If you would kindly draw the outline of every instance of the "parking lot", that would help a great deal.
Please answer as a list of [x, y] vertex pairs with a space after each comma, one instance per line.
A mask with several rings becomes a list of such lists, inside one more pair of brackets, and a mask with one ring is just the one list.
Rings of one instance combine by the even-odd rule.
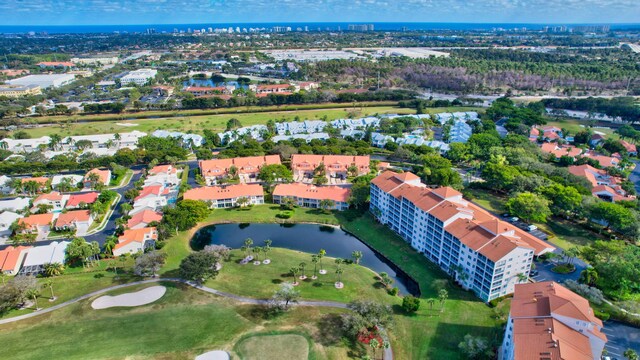
[[603, 333], [608, 337], [608, 342], [605, 347], [608, 357], [612, 360], [621, 360], [625, 359], [623, 354], [625, 350], [632, 349], [640, 353], [640, 329], [629, 326], [613, 321], [608, 321], [604, 323]]
[[548, 235], [540, 230], [538, 229], [533, 230], [528, 232], [528, 228], [530, 225], [520, 220], [513, 221], [511, 215], [509, 214], [503, 214], [502, 216], [504, 221], [508, 221], [509, 222], [515, 226], [523, 230], [540, 239], [545, 241], [548, 239]]

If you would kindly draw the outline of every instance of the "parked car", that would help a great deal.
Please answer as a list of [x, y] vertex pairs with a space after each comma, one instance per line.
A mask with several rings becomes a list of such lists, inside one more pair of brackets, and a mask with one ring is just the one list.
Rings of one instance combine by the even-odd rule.
[[509, 213], [505, 213], [501, 215], [503, 216], [502, 217], [506, 218], [510, 217], [510, 214]]
[[538, 229], [536, 225], [528, 225], [527, 227], [527, 231], [531, 232], [536, 230]]
[[530, 277], [537, 276], [539, 272], [537, 271], [539, 270], [531, 269], [529, 275]]
[[519, 220], [519, 218], [517, 217], [512, 217], [508, 220], [513, 223], [520, 221]]

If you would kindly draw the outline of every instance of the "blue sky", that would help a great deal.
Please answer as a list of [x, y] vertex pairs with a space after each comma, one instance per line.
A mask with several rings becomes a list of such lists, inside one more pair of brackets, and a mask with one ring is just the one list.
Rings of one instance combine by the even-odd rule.
[[640, 0], [200, 0], [11, 0], [0, 0], [0, 25], [65, 25], [219, 23], [256, 22], [461, 22], [494, 23], [508, 22], [517, 23], [637, 23], [640, 19]]

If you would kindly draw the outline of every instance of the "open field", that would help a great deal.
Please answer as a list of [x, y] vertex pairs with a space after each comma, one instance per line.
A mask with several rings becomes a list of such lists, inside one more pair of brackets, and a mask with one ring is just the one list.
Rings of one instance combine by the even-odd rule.
[[309, 356], [309, 347], [306, 337], [295, 334], [267, 334], [263, 335], [255, 335], [242, 340], [236, 345], [236, 351], [242, 360], [278, 360], [282, 359], [293, 360], [307, 360]]
[[[345, 103], [343, 108], [288, 111], [280, 111], [245, 113], [235, 113], [220, 115], [200, 115], [132, 120], [127, 120], [126, 114], [121, 119], [104, 121], [88, 121], [83, 118], [77, 122], [71, 121], [58, 124], [25, 129], [20, 129], [25, 131], [32, 137], [38, 137], [46, 135], [57, 134], [64, 136], [71, 136], [121, 132], [129, 132], [135, 130], [150, 133], [156, 130], [172, 130], [176, 131], [200, 133], [205, 129], [216, 132], [225, 131], [227, 122], [231, 117], [239, 120], [243, 126], [247, 126], [259, 124], [266, 124], [269, 119], [293, 121], [297, 116], [300, 120], [323, 119], [332, 120], [340, 118], [345, 118], [350, 115], [358, 117], [379, 114], [391, 113], [410, 114], [416, 113], [414, 109], [402, 108], [390, 106], [364, 107], [354, 108]], [[476, 108], [466, 108], [435, 108], [425, 109], [430, 113], [436, 113], [448, 111], [468, 111]], [[117, 124], [130, 124], [136, 126], [123, 126]]]

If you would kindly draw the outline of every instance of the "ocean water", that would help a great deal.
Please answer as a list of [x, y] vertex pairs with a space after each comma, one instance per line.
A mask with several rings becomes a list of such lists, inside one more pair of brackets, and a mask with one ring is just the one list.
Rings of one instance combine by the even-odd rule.
[[[490, 30], [496, 28], [512, 29], [524, 27], [531, 30], [536, 30], [546, 26], [562, 25], [560, 24], [538, 24], [516, 23], [403, 23], [396, 22], [380, 23], [373, 22], [369, 23], [352, 22], [348, 23], [336, 22], [318, 23], [312, 22], [308, 23], [228, 23], [194, 24], [151, 24], [129, 25], [65, 25], [61, 26], [45, 25], [24, 25], [12, 26], [0, 25], [0, 33], [26, 33], [31, 32], [55, 34], [72, 33], [112, 33], [116, 32], [127, 33], [142, 33], [151, 27], [159, 33], [164, 32], [172, 33], [175, 29], [187, 31], [187, 29], [218, 28], [238, 27], [243, 28], [271, 28], [275, 26], [291, 27], [295, 31], [298, 27], [303, 28], [307, 26], [310, 31], [328, 31], [347, 30], [349, 24], [373, 24], [376, 31], [390, 31], [406, 29], [411, 30]], [[640, 24], [612, 24], [610, 29], [623, 29], [640, 28]], [[591, 24], [572, 24], [567, 26], [578, 26]]]

